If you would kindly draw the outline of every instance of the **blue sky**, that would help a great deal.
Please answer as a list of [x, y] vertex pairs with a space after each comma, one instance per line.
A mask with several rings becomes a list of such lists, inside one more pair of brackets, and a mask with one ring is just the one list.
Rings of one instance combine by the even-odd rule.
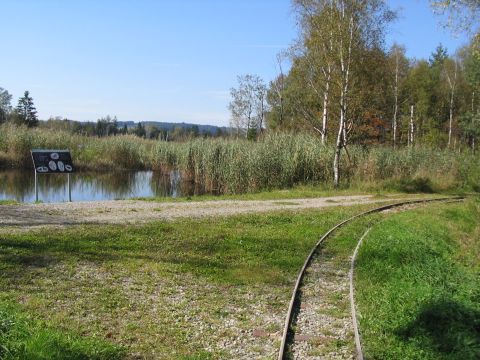
[[[0, 85], [13, 95], [13, 106], [26, 89], [30, 91], [41, 119], [56, 115], [84, 121], [93, 121], [108, 114], [117, 116], [119, 120], [186, 122], [202, 124], [228, 125], [229, 88], [236, 85], [236, 75], [249, 73], [258, 74], [267, 82], [277, 76], [276, 54], [290, 45], [296, 35], [295, 19], [292, 13], [290, 0], [88, 0], [76, 1], [54, 0], [0, 0], [0, 23], [9, 36], [3, 36], [0, 60]], [[438, 18], [434, 17], [426, 0], [390, 1], [390, 7], [399, 10], [399, 19], [391, 26], [387, 39], [387, 45], [395, 41], [405, 45], [409, 57], [428, 58], [440, 41], [452, 52], [467, 41], [463, 38], [456, 39], [438, 26]]]

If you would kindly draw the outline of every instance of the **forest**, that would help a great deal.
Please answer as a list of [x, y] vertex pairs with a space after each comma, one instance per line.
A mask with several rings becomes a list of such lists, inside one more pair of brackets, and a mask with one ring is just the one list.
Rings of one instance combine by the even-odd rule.
[[[298, 37], [290, 48], [277, 55], [279, 74], [267, 87], [257, 75], [238, 76], [238, 87], [231, 90], [232, 126], [247, 137], [254, 137], [265, 129], [284, 131], [307, 131], [317, 134], [322, 144], [335, 146], [335, 183], [338, 184], [338, 167], [341, 150], [348, 152], [348, 144], [367, 146], [387, 145], [395, 148], [405, 146], [424, 146], [454, 150], [470, 148], [473, 153], [480, 134], [480, 103], [479, 98], [480, 80], [479, 33], [471, 33], [470, 43], [452, 53], [440, 44], [432, 52], [429, 59], [409, 59], [405, 47], [396, 43], [386, 50], [384, 37], [389, 25], [398, 16], [381, 1], [334, 1], [294, 0], [293, 7], [300, 27]], [[434, 9], [450, 12], [450, 28], [454, 31], [462, 31], [455, 26], [459, 22], [468, 27], [474, 20], [466, 21], [459, 15], [472, 16], [478, 13], [479, 2], [433, 2]], [[290, 65], [289, 71], [283, 72], [284, 64]]]

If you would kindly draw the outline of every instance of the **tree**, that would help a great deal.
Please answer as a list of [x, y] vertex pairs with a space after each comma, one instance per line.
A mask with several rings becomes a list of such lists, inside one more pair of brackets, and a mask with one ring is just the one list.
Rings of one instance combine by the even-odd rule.
[[301, 130], [305, 128], [309, 130], [313, 130], [320, 135], [321, 127], [321, 106], [320, 99], [314, 92], [311, 87], [306, 84], [305, 67], [301, 57], [296, 58], [292, 58], [292, 65], [288, 75], [280, 74], [275, 80], [271, 82], [268, 94], [268, 102], [270, 107], [267, 119], [269, 127], [273, 129], [290, 130]]
[[471, 98], [470, 103], [470, 111], [474, 113], [480, 110], [480, 52], [475, 52], [475, 45], [473, 40], [469, 46], [464, 49], [464, 59], [463, 61], [465, 77], [468, 84], [470, 88], [470, 94]]
[[113, 117], [113, 118], [109, 115], [105, 116], [107, 117], [103, 117], [97, 120], [95, 132], [97, 136], [101, 137], [106, 136], [115, 135], [119, 132], [118, 125], [118, 121], [116, 116]]
[[443, 74], [444, 78], [445, 78], [448, 85], [449, 95], [449, 112], [448, 135], [448, 147], [451, 147], [452, 131], [454, 112], [454, 102], [458, 84], [458, 62], [453, 59], [448, 59], [444, 61]]
[[[303, 97], [299, 97], [298, 101], [308, 125], [320, 134], [322, 144], [326, 144], [327, 134], [327, 127], [331, 97], [332, 77], [336, 65], [332, 55], [334, 43], [334, 27], [332, 13], [332, 8], [318, 2], [307, 0], [297, 0], [295, 3], [299, 21], [302, 25], [302, 29], [301, 38], [298, 45], [292, 49], [291, 56], [301, 70], [297, 73], [303, 77], [303, 82], [310, 90], [312, 98]], [[307, 111], [304, 106], [310, 107], [304, 101], [307, 100], [322, 107], [318, 111]], [[318, 7], [323, 5], [322, 10]]]
[[391, 48], [388, 55], [388, 59], [391, 71], [395, 75], [393, 76], [394, 80], [392, 85], [393, 91], [393, 117], [392, 121], [393, 139], [393, 146], [395, 149], [397, 145], [398, 127], [398, 123], [399, 107], [401, 100], [400, 98], [401, 94], [401, 89], [408, 71], [408, 61], [405, 55], [405, 48], [398, 45], [399, 44], [394, 44]]
[[137, 126], [134, 131], [134, 134], [139, 137], [145, 138], [146, 136], [146, 132], [145, 128], [141, 122], [140, 121], [137, 125]]
[[33, 98], [30, 96], [28, 91], [25, 91], [24, 96], [19, 99], [18, 104], [15, 110], [15, 118], [18, 123], [27, 125], [29, 127], [33, 127], [38, 125], [37, 112], [33, 102]]
[[[319, 41], [324, 45], [316, 48], [321, 54], [320, 62], [327, 69], [330, 64], [331, 73], [326, 78], [336, 87], [338, 112], [338, 128], [335, 146], [335, 154], [333, 163], [334, 185], [338, 187], [340, 179], [340, 158], [342, 149], [346, 149], [348, 138], [348, 129], [352, 128], [355, 115], [350, 112], [351, 101], [358, 85], [356, 78], [359, 73], [358, 69], [362, 64], [365, 56], [369, 49], [374, 49], [382, 40], [385, 23], [393, 19], [394, 14], [387, 9], [384, 0], [294, 0], [294, 6], [300, 14], [300, 23], [303, 27], [307, 26], [306, 31], [300, 32], [313, 38], [318, 35], [323, 38]], [[310, 31], [309, 26], [313, 26], [316, 31]], [[309, 53], [308, 45], [305, 52]]]
[[465, 31], [470, 32], [475, 32], [478, 28], [480, 16], [480, 0], [431, 0], [431, 5], [436, 13], [442, 15], [447, 15], [447, 19], [444, 25], [455, 32]]
[[426, 116], [424, 118], [428, 117], [431, 123], [429, 128], [440, 131], [445, 131], [445, 122], [449, 117], [450, 90], [445, 71], [446, 63], [449, 58], [448, 52], [446, 48], [439, 44], [429, 58], [429, 74], [431, 85], [428, 91], [430, 98]]
[[229, 105], [229, 109], [231, 113], [231, 126], [237, 129], [237, 135], [244, 131], [245, 137], [254, 137], [258, 131], [263, 131], [266, 109], [267, 89], [262, 79], [256, 75], [247, 74], [242, 76], [237, 76], [238, 84], [238, 88], [231, 88], [230, 92], [232, 99]]
[[278, 111], [272, 111], [268, 112], [266, 121], [268, 122], [271, 127], [281, 126], [284, 124], [285, 114], [284, 108], [285, 106], [285, 98], [286, 80], [286, 76], [283, 71], [283, 67], [282, 62], [286, 55], [281, 53], [276, 56], [278, 66], [279, 74], [274, 80], [270, 82], [269, 87], [267, 91], [267, 102], [270, 106], [272, 110], [275, 109]]
[[[426, 124], [429, 124], [429, 133], [432, 129], [434, 124], [431, 118], [431, 112], [433, 95], [435, 84], [432, 80], [432, 73], [428, 62], [424, 60], [413, 62], [406, 78], [404, 87], [405, 95], [405, 100], [402, 104], [401, 111], [404, 116], [404, 125], [405, 123], [404, 133], [408, 135], [409, 143], [414, 135], [417, 141], [424, 138], [426, 130]], [[411, 125], [413, 120], [411, 115], [413, 105], [416, 122], [414, 129]]]
[[8, 91], [0, 87], [0, 124], [8, 120], [8, 117], [12, 109], [11, 104], [12, 95], [9, 94]]
[[475, 112], [477, 113], [468, 112], [460, 118], [460, 126], [471, 147], [472, 150], [475, 154], [477, 140], [480, 139], [480, 111]]

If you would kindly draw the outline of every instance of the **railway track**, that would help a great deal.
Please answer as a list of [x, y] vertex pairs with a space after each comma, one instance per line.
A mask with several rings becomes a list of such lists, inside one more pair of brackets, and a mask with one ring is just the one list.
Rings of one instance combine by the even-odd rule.
[[[343, 351], [338, 351], [334, 357], [343, 358], [354, 358], [348, 353], [356, 352], [359, 359], [363, 358], [361, 352], [360, 341], [355, 314], [355, 309], [353, 305], [353, 289], [350, 284], [353, 271], [353, 264], [350, 271], [339, 270], [335, 265], [335, 260], [327, 254], [318, 254], [319, 246], [338, 229], [354, 220], [374, 213], [378, 213], [395, 208], [432, 202], [462, 201], [464, 197], [449, 197], [445, 198], [427, 199], [394, 203], [363, 212], [349, 218], [339, 223], [326, 232], [315, 245], [306, 259], [297, 277], [285, 320], [280, 349], [278, 356], [278, 360], [295, 359], [302, 359], [306, 357], [306, 343], [322, 344], [334, 341], [338, 344], [344, 344]], [[338, 301], [343, 309], [347, 309], [351, 306], [354, 322], [352, 327], [352, 316], [336, 318], [328, 315], [335, 312], [331, 305], [331, 301]], [[318, 328], [318, 323], [327, 325], [328, 329], [322, 332]], [[323, 279], [334, 278], [339, 285], [334, 286], [327, 280]], [[315, 281], [305, 281], [308, 272], [308, 277], [318, 279]], [[347, 332], [344, 328], [352, 328], [353, 332]], [[333, 295], [334, 299], [329, 302], [328, 297]], [[315, 336], [319, 333], [328, 335]]]

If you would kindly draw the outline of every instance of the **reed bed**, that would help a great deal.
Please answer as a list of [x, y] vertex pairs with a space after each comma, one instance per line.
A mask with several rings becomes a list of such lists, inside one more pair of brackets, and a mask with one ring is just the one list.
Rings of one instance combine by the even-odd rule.
[[[173, 170], [179, 170], [183, 179], [194, 182], [208, 192], [222, 194], [251, 192], [276, 188], [287, 188], [300, 184], [330, 184], [332, 177], [333, 146], [323, 146], [317, 138], [308, 134], [269, 133], [256, 142], [240, 139], [209, 139], [199, 138], [186, 142], [171, 142], [148, 140], [129, 135], [100, 138], [75, 135], [65, 132], [54, 132], [43, 129], [30, 129], [4, 123], [0, 128], [0, 165], [7, 167], [31, 167], [30, 148], [66, 148], [72, 151], [77, 168], [92, 170], [130, 169], [135, 170], [146, 169], [168, 173]], [[480, 191], [480, 157], [466, 150], [462, 152], [424, 147], [402, 148], [395, 151], [391, 147], [379, 146], [363, 147], [349, 145], [348, 156], [344, 153], [342, 160], [342, 186], [368, 187], [372, 189], [385, 188], [403, 191], [435, 191], [455, 188]]]
[[149, 141], [130, 135], [101, 138], [84, 136], [62, 131], [53, 131], [46, 129], [36, 128], [32, 129], [7, 123], [0, 126], [0, 166], [4, 167], [25, 168], [31, 168], [31, 159], [30, 150], [35, 148], [52, 149], [68, 149], [72, 152], [77, 168], [89, 170], [134, 169], [144, 169], [150, 167], [146, 156], [155, 142]]

